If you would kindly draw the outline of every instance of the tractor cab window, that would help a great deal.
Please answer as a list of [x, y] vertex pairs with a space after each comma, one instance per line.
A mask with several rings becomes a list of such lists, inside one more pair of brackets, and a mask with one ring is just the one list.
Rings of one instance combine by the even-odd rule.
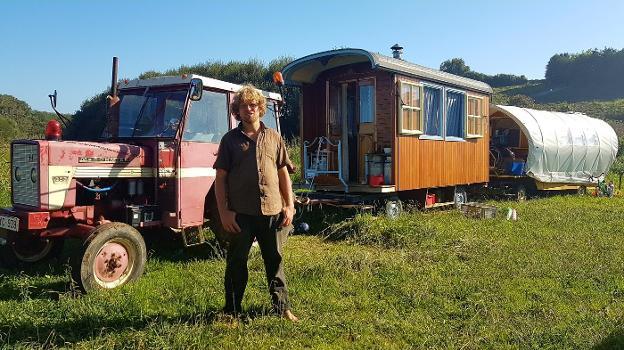
[[147, 88], [124, 92], [121, 96], [119, 118], [119, 137], [171, 137], [175, 136], [182, 115], [187, 94], [187, 90], [169, 91], [157, 91]]
[[191, 102], [190, 108], [182, 138], [185, 141], [203, 142], [212, 143], [219, 143], [222, 137], [229, 129], [228, 118], [229, 120], [227, 95], [224, 93], [209, 91], [204, 91], [200, 100]]

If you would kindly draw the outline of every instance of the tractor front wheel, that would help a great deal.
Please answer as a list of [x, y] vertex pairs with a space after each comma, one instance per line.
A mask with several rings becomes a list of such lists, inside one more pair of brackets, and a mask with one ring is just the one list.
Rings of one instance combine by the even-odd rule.
[[84, 291], [99, 289], [112, 289], [137, 280], [143, 273], [147, 258], [146, 246], [143, 238], [137, 230], [127, 224], [116, 222], [99, 225], [85, 241], [78, 257], [74, 262], [72, 272], [74, 279]]

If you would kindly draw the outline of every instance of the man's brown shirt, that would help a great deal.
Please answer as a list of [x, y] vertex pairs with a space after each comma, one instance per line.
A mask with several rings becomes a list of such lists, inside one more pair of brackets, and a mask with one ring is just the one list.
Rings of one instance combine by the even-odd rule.
[[266, 127], [261, 122], [261, 129], [255, 142], [243, 132], [241, 123], [238, 127], [231, 130], [223, 136], [220, 144], [217, 158], [214, 165], [214, 169], [222, 169], [227, 171], [227, 197], [229, 209], [241, 214], [256, 215], [275, 215], [281, 212], [283, 204], [279, 186], [278, 170], [290, 163], [284, 142], [280, 134], [275, 130]]

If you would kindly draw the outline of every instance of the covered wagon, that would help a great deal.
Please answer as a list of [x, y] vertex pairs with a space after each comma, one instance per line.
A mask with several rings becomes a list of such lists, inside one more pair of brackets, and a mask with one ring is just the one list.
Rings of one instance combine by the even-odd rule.
[[532, 192], [542, 190], [565, 190], [583, 193], [590, 187], [595, 186], [599, 179], [603, 179], [616, 158], [618, 147], [618, 139], [614, 130], [604, 121], [579, 113], [567, 113], [538, 110], [511, 106], [494, 105], [490, 107], [490, 187], [508, 190], [521, 199]]

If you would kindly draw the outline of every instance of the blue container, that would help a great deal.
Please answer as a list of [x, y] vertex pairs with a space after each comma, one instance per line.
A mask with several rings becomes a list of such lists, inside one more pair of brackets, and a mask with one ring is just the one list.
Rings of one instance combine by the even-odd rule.
[[519, 161], [521, 162], [510, 162], [509, 165], [508, 172], [513, 175], [523, 175], [524, 173], [525, 162]]

